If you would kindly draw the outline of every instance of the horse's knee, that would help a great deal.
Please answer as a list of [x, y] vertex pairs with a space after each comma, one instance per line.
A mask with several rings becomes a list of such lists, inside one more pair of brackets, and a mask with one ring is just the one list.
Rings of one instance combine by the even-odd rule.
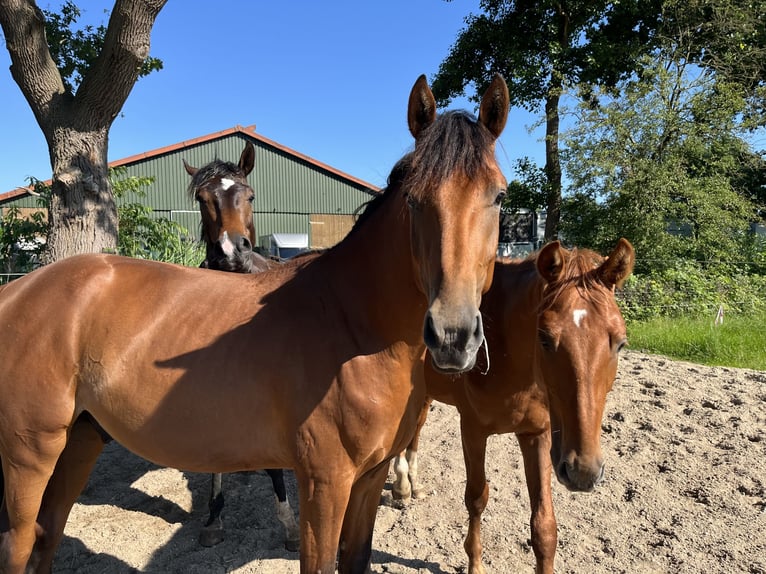
[[486, 480], [482, 484], [481, 489], [469, 483], [466, 485], [465, 498], [465, 505], [470, 517], [473, 516], [481, 515], [487, 506], [489, 496], [488, 489], [488, 484]]

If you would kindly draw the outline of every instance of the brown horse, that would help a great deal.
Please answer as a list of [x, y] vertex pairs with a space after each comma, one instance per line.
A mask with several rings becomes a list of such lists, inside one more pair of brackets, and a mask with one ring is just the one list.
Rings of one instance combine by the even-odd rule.
[[191, 167], [184, 159], [183, 164], [186, 171], [192, 178], [188, 188], [189, 196], [199, 203], [201, 218], [202, 238], [206, 247], [206, 257], [200, 266], [204, 268], [245, 273], [253, 273], [273, 268], [277, 263], [253, 251], [256, 242], [251, 203], [254, 198], [254, 192], [248, 183], [247, 177], [254, 167], [255, 149], [251, 142], [247, 142], [237, 165], [217, 159], [200, 168]]
[[[635, 256], [631, 243], [622, 238], [607, 259], [589, 250], [564, 250], [557, 241], [546, 245], [537, 255], [522, 261], [499, 260], [495, 265], [493, 285], [483, 298], [481, 307], [491, 363], [485, 374], [475, 369], [457, 379], [447, 378], [426, 366], [426, 384], [429, 397], [458, 407], [467, 478], [465, 502], [469, 515], [469, 527], [465, 542], [470, 574], [483, 574], [480, 522], [489, 497], [485, 471], [485, 451], [489, 435], [514, 432], [522, 450], [528, 491], [532, 507], [531, 518], [532, 545], [537, 561], [537, 573], [552, 573], [557, 540], [557, 530], [551, 495], [552, 464], [559, 481], [572, 491], [590, 491], [603, 479], [604, 467], [600, 445], [600, 432], [606, 397], [616, 376], [619, 352], [626, 342], [626, 328], [613, 294], [632, 272]], [[415, 440], [395, 464], [394, 497], [404, 499], [417, 494], [417, 432]], [[421, 416], [420, 427], [424, 423], [430, 399]]]
[[301, 573], [340, 572], [363, 572], [369, 568], [376, 511], [390, 460], [410, 443], [425, 396], [422, 356], [427, 347], [437, 370], [456, 373], [472, 368], [484, 339], [479, 303], [492, 281], [500, 205], [506, 186], [493, 150], [507, 119], [509, 100], [506, 84], [498, 75], [482, 98], [478, 121], [465, 112], [436, 113], [436, 103], [423, 75], [410, 93], [407, 118], [416, 146], [393, 169], [387, 190], [372, 202], [350, 234], [333, 248], [259, 274], [220, 273], [110, 255], [82, 255], [54, 263], [8, 285], [0, 299], [0, 453], [5, 482], [0, 519], [0, 570], [7, 574], [49, 570], [69, 511], [83, 487], [102, 446], [101, 429], [140, 456], [161, 465], [199, 472], [229, 472], [267, 468], [294, 468], [299, 489]]
[[[193, 167], [183, 160], [184, 169], [192, 178], [188, 187], [188, 195], [199, 204], [201, 219], [201, 238], [206, 247], [206, 258], [199, 267], [239, 273], [257, 273], [275, 267], [279, 262], [263, 257], [252, 250], [255, 243], [255, 232], [251, 205], [255, 195], [247, 179], [255, 164], [255, 147], [248, 140], [237, 164], [216, 159], [200, 168]], [[297, 551], [299, 547], [299, 528], [288, 499], [282, 469], [265, 469], [274, 489], [277, 515], [285, 530], [285, 548], [290, 551]], [[224, 530], [221, 516], [224, 505], [222, 473], [213, 473], [211, 477], [211, 486], [209, 500], [209, 516], [199, 536], [200, 545], [207, 547], [215, 545], [224, 540]]]

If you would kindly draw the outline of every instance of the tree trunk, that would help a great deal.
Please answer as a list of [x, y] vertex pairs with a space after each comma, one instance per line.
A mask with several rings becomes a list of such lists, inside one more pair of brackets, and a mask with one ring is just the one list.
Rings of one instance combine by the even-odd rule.
[[560, 60], [562, 54], [566, 53], [569, 48], [569, 38], [570, 14], [565, 2], [556, 3], [557, 13], [557, 33], [558, 47], [550, 53], [551, 69], [551, 77], [545, 102], [546, 124], [546, 161], [545, 170], [548, 182], [547, 197], [547, 215], [545, 231], [545, 241], [551, 241], [558, 238], [561, 211], [562, 193], [562, 174], [559, 149], [559, 125], [560, 121], [559, 108], [560, 98], [563, 90], [564, 80]]
[[45, 264], [79, 253], [116, 251], [118, 226], [117, 213], [107, 170], [108, 127], [93, 131], [79, 130], [74, 128], [58, 129], [48, 138], [53, 174], [49, 215], [49, 226], [48, 246], [42, 258]]
[[49, 210], [50, 233], [42, 262], [47, 263], [79, 253], [113, 251], [117, 244], [117, 213], [108, 176], [107, 152], [109, 130], [138, 78], [142, 65], [149, 54], [150, 33], [157, 15], [167, 0], [115, 0], [101, 51], [89, 64], [75, 95], [66, 88], [47, 45], [44, 15], [33, 0], [0, 0], [0, 21], [11, 60], [11, 74], [27, 100], [48, 143], [53, 177], [51, 204]]
[[547, 214], [544, 240], [547, 242], [557, 239], [560, 221], [562, 186], [562, 174], [559, 150], [559, 105], [561, 86], [552, 87], [545, 102], [546, 122], [545, 153], [546, 160], [545, 167], [547, 182]]

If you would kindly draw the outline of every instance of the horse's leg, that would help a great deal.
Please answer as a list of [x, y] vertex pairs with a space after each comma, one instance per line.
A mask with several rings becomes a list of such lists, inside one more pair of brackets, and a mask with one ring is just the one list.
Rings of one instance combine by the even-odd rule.
[[67, 519], [72, 507], [86, 485], [89, 477], [106, 441], [111, 439], [92, 423], [88, 417], [79, 417], [72, 427], [66, 446], [57, 462], [44, 494], [38, 518], [39, 532], [33, 555], [30, 559], [30, 566], [34, 566], [36, 572], [50, 572], [54, 557], [62, 538]]
[[54, 431], [40, 432], [27, 431], [23, 435], [24, 440], [15, 441], [13, 446], [6, 451], [2, 461], [4, 477], [4, 503], [3, 522], [7, 522], [7, 527], [2, 533], [0, 543], [0, 571], [6, 574], [21, 574], [25, 571], [37, 538], [37, 519], [45, 489], [67, 440], [66, 428], [62, 427]]
[[557, 543], [557, 529], [552, 500], [551, 487], [552, 464], [550, 456], [551, 442], [550, 431], [537, 435], [523, 435], [517, 437], [523, 456], [526, 480], [531, 506], [531, 518], [530, 522], [532, 547], [537, 561], [536, 570], [537, 574], [552, 574], [554, 570], [554, 560]]
[[289, 502], [284, 481], [284, 474], [282, 469], [265, 469], [271, 480], [275, 494], [276, 509], [277, 517], [284, 527], [285, 531], [285, 547], [288, 551], [295, 552], [299, 551], [300, 539], [300, 530]]
[[406, 450], [397, 456], [394, 465], [395, 479], [392, 489], [392, 497], [405, 503], [412, 498], [419, 499], [424, 496], [418, 477], [418, 450], [421, 431], [425, 423], [433, 399], [427, 396], [418, 418], [416, 430], [412, 440]]
[[358, 574], [369, 572], [372, 549], [372, 541], [376, 515], [380, 500], [380, 494], [387, 478], [390, 461], [386, 460], [360, 477], [353, 485], [342, 528], [338, 569], [339, 574]]
[[214, 546], [224, 540], [224, 533], [221, 515], [224, 505], [224, 497], [222, 491], [222, 473], [211, 474], [211, 488], [209, 500], [209, 515], [208, 519], [200, 533], [198, 541], [201, 546], [208, 547]]
[[318, 459], [313, 467], [322, 466], [323, 476], [316, 472], [312, 477], [302, 468], [295, 469], [299, 490], [300, 526], [300, 554], [301, 574], [333, 574], [335, 570], [340, 534], [353, 482], [353, 467], [343, 468], [334, 460], [326, 461], [323, 466]]
[[464, 501], [469, 515], [469, 521], [468, 530], [464, 545], [469, 561], [468, 574], [485, 574], [485, 569], [482, 562], [481, 523], [481, 516], [486, 507], [488, 499], [488, 486], [485, 471], [485, 463], [487, 436], [483, 431], [471, 431], [465, 423], [465, 418], [461, 417], [461, 437], [467, 478]]
[[407, 503], [411, 499], [412, 491], [412, 486], [410, 482], [408, 456], [410, 452], [410, 446], [405, 450], [398, 454], [394, 460], [394, 468], [395, 478], [392, 487], [392, 496], [395, 501], [399, 501], [402, 505]]

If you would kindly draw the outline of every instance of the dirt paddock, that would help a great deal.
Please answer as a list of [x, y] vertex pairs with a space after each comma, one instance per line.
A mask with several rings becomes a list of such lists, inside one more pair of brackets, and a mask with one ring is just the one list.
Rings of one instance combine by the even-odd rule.
[[[560, 533], [555, 571], [563, 573], [766, 573], [766, 372], [712, 368], [627, 351], [622, 357], [618, 379], [609, 398], [603, 425], [603, 446], [607, 467], [606, 479], [593, 494], [573, 494], [554, 484], [554, 501]], [[53, 570], [57, 573], [265, 573], [298, 573], [297, 555], [283, 550], [269, 478], [263, 473], [227, 475], [225, 479], [227, 540], [214, 548], [201, 548], [196, 541], [206, 514], [207, 476], [157, 467], [112, 444], [104, 452], [87, 488], [73, 510]], [[420, 468], [427, 496], [400, 510], [391, 504], [390, 483], [382, 495], [374, 534], [373, 572], [450, 574], [465, 572], [467, 562], [462, 545], [468, 518], [462, 502], [465, 481], [456, 410], [451, 407], [435, 404], [421, 440]], [[487, 465], [491, 498], [483, 520], [484, 561], [490, 573], [534, 572], [534, 558], [529, 545], [529, 509], [520, 453], [513, 436], [497, 436], [490, 441]], [[290, 500], [297, 500], [294, 477], [287, 473]]]

